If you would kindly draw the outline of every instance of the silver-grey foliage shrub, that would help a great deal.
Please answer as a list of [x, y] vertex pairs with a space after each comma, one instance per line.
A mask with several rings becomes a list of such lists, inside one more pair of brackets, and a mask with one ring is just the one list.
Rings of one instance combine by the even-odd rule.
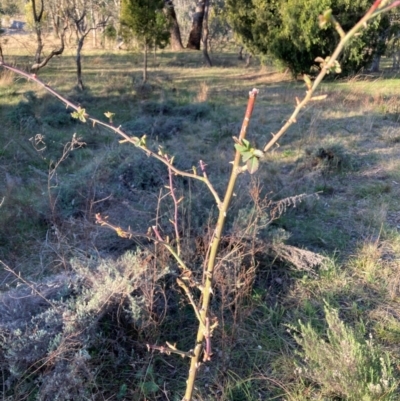
[[322, 393], [348, 401], [393, 401], [398, 399], [398, 394], [394, 395], [397, 387], [389, 357], [379, 346], [373, 343], [372, 336], [367, 336], [363, 327], [356, 329], [346, 326], [339, 317], [337, 310], [325, 306], [325, 314], [328, 327], [325, 333], [321, 333], [314, 329], [310, 323], [305, 324], [300, 323], [301, 336], [295, 334], [295, 339], [302, 348], [301, 355], [303, 363], [295, 370], [302, 378], [306, 378], [319, 387]]
[[40, 283], [24, 284], [0, 295], [0, 360], [3, 378], [2, 388], [11, 393], [18, 382], [19, 393], [33, 393], [36, 400], [85, 400], [91, 390], [93, 370], [90, 366], [90, 347], [100, 342], [99, 322], [107, 313], [116, 308], [138, 327], [145, 321], [146, 298], [140, 288], [152, 286], [167, 273], [168, 268], [161, 271], [150, 268], [146, 253], [127, 252], [116, 260], [110, 259], [89, 260], [77, 259], [71, 261], [72, 273], [58, 275]]

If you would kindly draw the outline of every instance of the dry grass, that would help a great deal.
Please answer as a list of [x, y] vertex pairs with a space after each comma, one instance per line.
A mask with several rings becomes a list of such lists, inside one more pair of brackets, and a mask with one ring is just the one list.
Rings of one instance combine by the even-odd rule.
[[198, 93], [196, 98], [197, 102], [204, 102], [208, 100], [209, 94], [209, 89], [208, 85], [204, 82], [203, 81], [200, 85]]
[[15, 78], [15, 74], [8, 70], [2, 70], [0, 73], [0, 87], [6, 88], [12, 86], [13, 83]]

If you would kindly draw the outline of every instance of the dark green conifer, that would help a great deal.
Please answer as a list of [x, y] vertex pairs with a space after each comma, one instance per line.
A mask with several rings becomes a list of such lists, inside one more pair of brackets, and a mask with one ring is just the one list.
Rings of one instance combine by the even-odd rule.
[[[339, 35], [331, 24], [321, 28], [319, 24], [319, 16], [328, 9], [332, 9], [332, 13], [346, 31], [352, 27], [364, 14], [371, 5], [371, 1], [365, 0], [226, 0], [226, 12], [227, 18], [240, 42], [253, 54], [265, 56], [270, 55], [288, 67], [294, 75], [301, 73], [310, 73], [310, 69], [316, 64], [314, 60], [318, 57], [326, 58], [331, 53], [339, 41]], [[358, 36], [354, 37], [341, 57], [340, 63], [344, 72], [350, 73], [357, 72], [364, 67], [370, 64], [376, 52], [382, 50], [382, 41], [385, 37], [384, 33], [388, 26], [388, 16], [378, 17], [368, 24], [370, 25]]]

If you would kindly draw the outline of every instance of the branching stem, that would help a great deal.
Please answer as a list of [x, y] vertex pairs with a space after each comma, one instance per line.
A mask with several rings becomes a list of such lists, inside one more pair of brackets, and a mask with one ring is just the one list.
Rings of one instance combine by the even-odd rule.
[[155, 226], [151, 227], [156, 235], [156, 238], [153, 237], [147, 234], [139, 233], [131, 231], [129, 228], [127, 230], [115, 225], [105, 220], [99, 213], [95, 215], [97, 223], [101, 225], [109, 228], [116, 232], [119, 237], [130, 239], [136, 237], [141, 237], [146, 238], [157, 243], [159, 243], [165, 247], [170, 253], [174, 257], [182, 271], [187, 271], [189, 270], [185, 263], [179, 256], [171, 245], [163, 240]]
[[192, 357], [193, 355], [192, 351], [186, 352], [182, 351], [178, 349], [173, 345], [168, 342], [166, 342], [166, 346], [160, 346], [156, 345], [148, 344], [147, 345], [148, 350], [155, 350], [165, 354], [169, 355], [173, 353], [177, 354], [183, 357]]
[[363, 17], [358, 21], [356, 25], [345, 34], [338, 23], [333, 25], [337, 29], [341, 39], [339, 43], [330, 58], [328, 63], [327, 63], [322, 67], [320, 72], [314, 81], [312, 87], [307, 90], [306, 94], [302, 101], [299, 101], [294, 111], [288, 120], [264, 147], [263, 152], [265, 153], [271, 149], [283, 135], [294, 122], [295, 124], [297, 116], [300, 112], [309, 102], [312, 99], [313, 95], [325, 76], [328, 74], [330, 69], [338, 58], [344, 47], [355, 34], [364, 27], [367, 22], [379, 14], [397, 6], [400, 5], [400, 0], [392, 3], [386, 6], [387, 1], [381, 0], [376, 0], [375, 2]]
[[[100, 125], [110, 130], [124, 138], [120, 143], [129, 142], [143, 151], [149, 156], [153, 157], [160, 161], [164, 164], [176, 174], [183, 177], [192, 178], [196, 180], [201, 181], [207, 186], [216, 201], [218, 208], [221, 208], [222, 203], [217, 192], [209, 180], [207, 176], [202, 176], [184, 171], [178, 169], [169, 162], [169, 160], [153, 151], [145, 146], [140, 144], [139, 138], [135, 137], [131, 137], [124, 132], [121, 127], [117, 127], [90, 116], [85, 112], [84, 117], [95, 125]], [[0, 54], [0, 66], [14, 72], [19, 75], [24, 77], [28, 80], [34, 81], [36, 83], [62, 102], [68, 107], [78, 112], [82, 111], [81, 107], [76, 105], [57, 92], [38, 78], [35, 74], [31, 74], [5, 63], [2, 59]]]
[[[182, 401], [191, 401], [197, 372], [200, 365], [200, 357], [203, 350], [203, 342], [207, 336], [206, 346], [210, 352], [209, 334], [204, 324], [207, 320], [209, 311], [209, 307], [212, 291], [212, 283], [217, 254], [229, 205], [233, 195], [233, 191], [236, 183], [241, 156], [238, 150], [236, 152], [231, 174], [222, 206], [219, 212], [219, 217], [216, 226], [211, 246], [205, 277], [204, 287], [202, 293], [202, 301], [199, 316], [199, 324], [194, 351], [190, 366], [185, 395]], [[245, 138], [250, 119], [253, 111], [258, 90], [254, 89], [249, 93], [249, 100], [239, 137], [239, 141]], [[210, 355], [206, 355], [207, 360]]]
[[191, 304], [202, 329], [205, 331], [207, 330], [206, 326], [205, 321], [202, 320], [202, 316], [200, 314], [197, 306], [196, 305], [190, 290], [182, 280], [178, 278], [177, 281], [178, 285], [183, 289]]

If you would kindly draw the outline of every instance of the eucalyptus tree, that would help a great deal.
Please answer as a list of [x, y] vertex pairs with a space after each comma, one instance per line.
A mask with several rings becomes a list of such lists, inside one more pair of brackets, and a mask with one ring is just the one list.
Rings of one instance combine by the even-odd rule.
[[193, 0], [174, 0], [174, 9], [176, 13], [182, 35], [188, 38], [186, 47], [187, 49], [200, 50], [203, 42], [206, 40], [205, 58], [207, 63], [208, 51], [208, 41], [212, 30], [211, 25], [209, 29], [208, 16], [210, 15], [211, 5], [213, 9], [216, 3], [221, 3], [221, 0], [198, 0], [194, 2]]
[[211, 66], [212, 64], [208, 51], [209, 27], [208, 20], [210, 9], [211, 4], [210, 0], [197, 0], [196, 7], [192, 19], [192, 24], [187, 44], [187, 49], [199, 50], [202, 46], [204, 59], [208, 66]]
[[200, 50], [202, 35], [203, 24], [204, 18], [206, 11], [206, 0], [197, 1], [195, 10], [193, 14], [192, 25], [189, 36], [187, 44], [187, 49]]
[[164, 0], [164, 5], [165, 3], [164, 9], [167, 16], [170, 22], [170, 42], [172, 50], [177, 51], [184, 49], [182, 42], [180, 28], [175, 10], [175, 8], [172, 0]]
[[202, 50], [204, 59], [208, 66], [210, 67], [212, 66], [212, 62], [208, 51], [209, 29], [209, 25], [208, 20], [210, 8], [210, 0], [205, 0], [203, 23], [201, 36]]

